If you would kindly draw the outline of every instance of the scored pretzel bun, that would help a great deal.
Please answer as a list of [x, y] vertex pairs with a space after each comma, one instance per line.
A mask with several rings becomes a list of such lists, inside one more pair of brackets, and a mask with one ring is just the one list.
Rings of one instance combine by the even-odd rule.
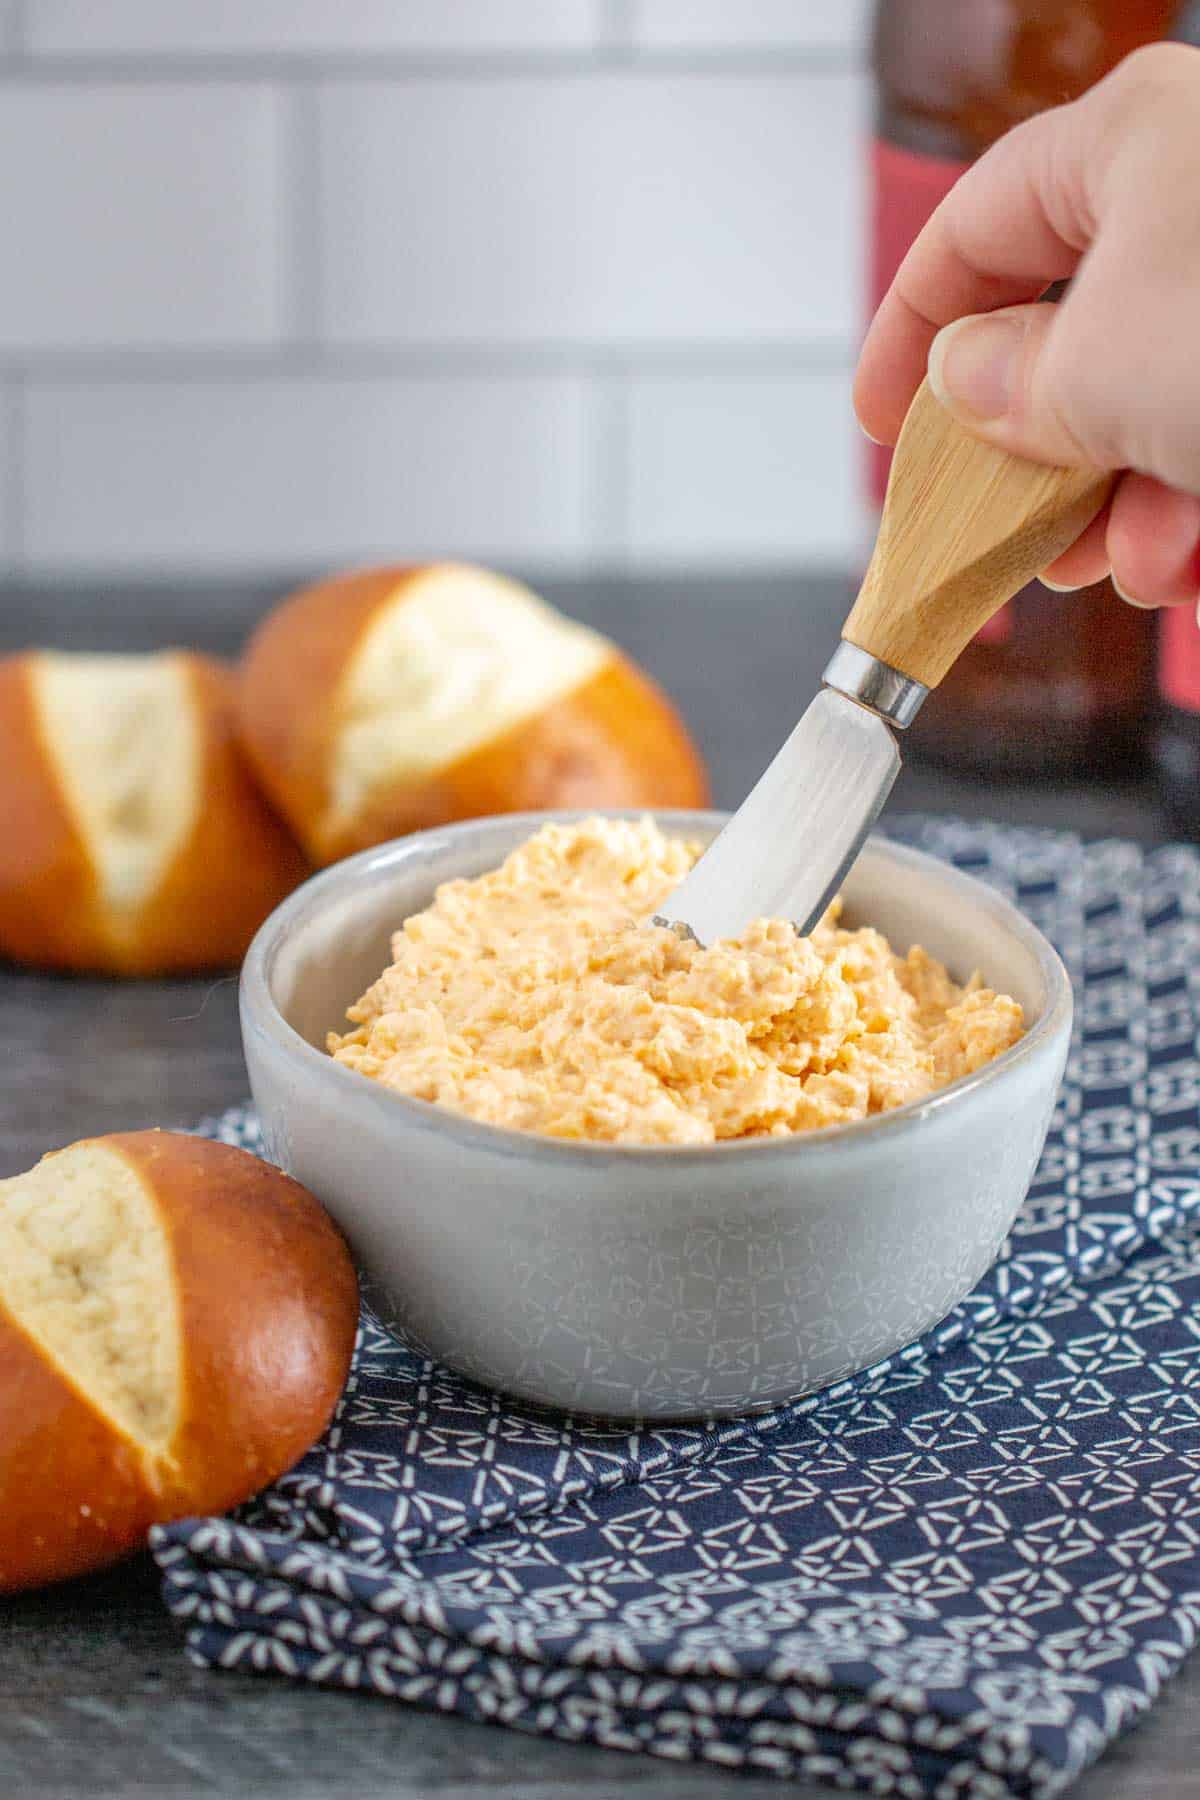
[[300, 591], [269, 615], [253, 637], [243, 660], [239, 704], [243, 739], [260, 780], [315, 862], [325, 863], [415, 829], [491, 814], [561, 807], [701, 806], [709, 795], [703, 762], [678, 715], [661, 691], [606, 638], [567, 619], [519, 583], [469, 565], [446, 563], [355, 571]]
[[184, 652], [128, 656], [34, 652], [0, 659], [0, 954], [33, 965], [135, 976], [236, 965], [262, 919], [306, 875], [305, 859], [254, 783], [236, 735], [232, 673], [208, 658]]
[[357, 1286], [348, 1251], [336, 1228], [306, 1189], [246, 1152], [204, 1139], [148, 1130], [81, 1141], [0, 1185], [0, 1591], [34, 1586], [100, 1568], [144, 1544], [151, 1525], [185, 1515], [219, 1512], [248, 1498], [293, 1465], [324, 1431], [346, 1378], [357, 1325]]

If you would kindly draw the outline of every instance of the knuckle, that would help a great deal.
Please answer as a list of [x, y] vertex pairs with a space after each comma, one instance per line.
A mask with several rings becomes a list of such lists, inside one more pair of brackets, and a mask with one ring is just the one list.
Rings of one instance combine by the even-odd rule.
[[1157, 95], [1166, 90], [1173, 90], [1181, 79], [1195, 81], [1200, 73], [1200, 58], [1193, 47], [1180, 43], [1158, 42], [1139, 47], [1128, 54], [1117, 67], [1112, 78], [1114, 89], [1126, 94]]
[[1177, 43], [1154, 43], [1132, 51], [1094, 93], [1104, 101], [1105, 129], [1116, 132], [1135, 132], [1140, 126], [1150, 129], [1156, 136], [1181, 126], [1195, 132], [1200, 98], [1200, 55], [1195, 47]]

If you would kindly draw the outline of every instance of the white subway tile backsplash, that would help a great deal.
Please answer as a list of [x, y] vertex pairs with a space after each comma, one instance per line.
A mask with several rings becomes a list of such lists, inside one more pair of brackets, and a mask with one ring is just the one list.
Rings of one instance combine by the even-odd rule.
[[278, 336], [281, 303], [278, 241], [283, 200], [278, 141], [278, 100], [270, 88], [243, 84], [126, 86], [115, 84], [22, 87], [11, 81], [0, 87], [0, 217], [4, 222], [5, 259], [0, 289], [0, 349], [11, 351], [112, 348], [158, 349], [267, 344]]
[[587, 559], [584, 388], [567, 375], [421, 379], [264, 379], [188, 382], [35, 383], [27, 396], [26, 563], [36, 571], [144, 567], [214, 569], [294, 568], [358, 558], [455, 553], [559, 564]]
[[845, 374], [859, 329], [863, 222], [859, 172], [868, 87], [861, 63], [872, 0], [266, 0], [174, 6], [156, 0], [0, 0], [0, 215], [7, 255], [0, 276], [0, 577], [5, 570], [280, 570], [390, 554], [460, 552], [536, 567], [837, 561], [855, 544], [856, 443]]
[[163, 55], [273, 53], [301, 55], [396, 51], [434, 52], [556, 50], [586, 48], [595, 40], [600, 0], [341, 0], [204, 0], [200, 3], [170, 5], [169, 0], [28, 0], [30, 48], [41, 53]]
[[860, 234], [858, 163], [864, 96], [858, 76], [831, 71], [760, 75], [647, 72], [576, 75], [328, 85], [321, 98], [318, 208], [325, 259], [323, 331], [331, 343], [694, 344], [707, 340], [764, 343], [817, 338], [847, 344], [858, 323], [855, 252]]
[[809, 560], [837, 565], [846, 561], [858, 543], [857, 460], [862, 442], [850, 403], [849, 367], [842, 369], [636, 377], [629, 397], [628, 558], [634, 566], [776, 565]]
[[639, 48], [733, 52], [762, 49], [858, 49], [866, 41], [870, 0], [735, 0], [632, 0], [632, 35]]

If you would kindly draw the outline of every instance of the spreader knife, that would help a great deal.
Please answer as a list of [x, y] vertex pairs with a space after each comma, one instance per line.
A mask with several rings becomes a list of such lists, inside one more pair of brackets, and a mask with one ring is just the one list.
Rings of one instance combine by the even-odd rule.
[[910, 408], [895, 450], [877, 541], [867, 572], [817, 695], [784, 745], [733, 817], [655, 916], [656, 922], [684, 928], [702, 943], [737, 935], [755, 918], [788, 918], [805, 934], [818, 922], [880, 813], [902, 764], [895, 732], [911, 724], [929, 690], [938, 684], [970, 640], [997, 610], [1070, 545], [1106, 503], [1115, 476], [1090, 467], [1057, 468], [1028, 461], [981, 442], [953, 420], [923, 382]]

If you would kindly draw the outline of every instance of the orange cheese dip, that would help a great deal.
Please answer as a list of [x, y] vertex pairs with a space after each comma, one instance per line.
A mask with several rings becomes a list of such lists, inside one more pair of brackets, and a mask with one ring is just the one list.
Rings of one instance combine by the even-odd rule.
[[872, 928], [842, 929], [837, 902], [808, 939], [783, 920], [756, 920], [739, 937], [703, 947], [672, 930], [643, 923], [689, 871], [703, 846], [664, 836], [654, 823], [593, 819], [573, 826], [547, 825], [490, 874], [443, 884], [429, 908], [407, 920], [393, 940], [393, 962], [347, 1015], [353, 1029], [328, 1041], [333, 1058], [385, 1086], [489, 1123], [566, 1139], [629, 1144], [684, 1145], [789, 1134], [857, 1121], [927, 1096], [1003, 1052], [1023, 1034], [1022, 1008], [973, 978], [963, 987], [919, 946], [901, 956]]

